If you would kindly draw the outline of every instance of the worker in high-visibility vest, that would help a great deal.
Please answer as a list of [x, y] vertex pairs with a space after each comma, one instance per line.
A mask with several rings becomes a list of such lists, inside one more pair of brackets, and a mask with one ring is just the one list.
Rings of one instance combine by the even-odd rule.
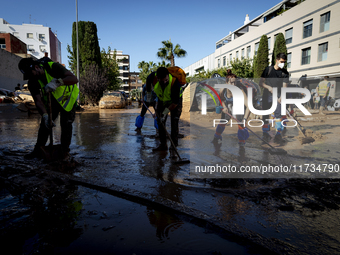
[[[72, 137], [72, 124], [75, 118], [76, 101], [79, 93], [79, 90], [76, 84], [79, 81], [75, 75], [60, 64], [52, 61], [50, 58], [45, 57], [36, 61], [31, 58], [25, 58], [21, 59], [18, 65], [19, 70], [24, 74], [24, 80], [28, 80], [28, 88], [30, 91], [38, 111], [42, 117], [37, 140], [34, 150], [25, 156], [26, 159], [38, 158], [42, 156], [40, 148], [46, 144], [51, 128], [55, 125], [53, 121], [57, 118], [60, 112], [61, 138], [61, 145], [64, 158], [69, 157], [69, 148]], [[48, 97], [48, 93], [51, 93], [51, 100], [52, 122], [50, 122], [48, 113], [49, 109]]]
[[[150, 74], [147, 79], [146, 86], [147, 91], [146, 94], [146, 102], [151, 102], [152, 98], [151, 88], [153, 84], [153, 90], [156, 95], [158, 99], [156, 111], [160, 119], [157, 118], [159, 131], [160, 142], [161, 142], [160, 146], [154, 149], [156, 151], [163, 151], [168, 149], [166, 135], [165, 131], [162, 127], [161, 123], [162, 121], [165, 126], [168, 113], [172, 114], [171, 115], [171, 137], [176, 147], [178, 144], [178, 127], [179, 117], [181, 112], [180, 101], [180, 89], [181, 87], [179, 81], [173, 76], [169, 73], [168, 69], [164, 67], [159, 67], [157, 71]], [[170, 150], [170, 154], [171, 152], [174, 150]]]
[[325, 76], [323, 81], [320, 82], [316, 88], [317, 97], [320, 97], [320, 105], [319, 114], [324, 115], [326, 114], [323, 112], [325, 108], [325, 106], [328, 100], [329, 92], [331, 84], [330, 83], [328, 80], [329, 77], [327, 76]]

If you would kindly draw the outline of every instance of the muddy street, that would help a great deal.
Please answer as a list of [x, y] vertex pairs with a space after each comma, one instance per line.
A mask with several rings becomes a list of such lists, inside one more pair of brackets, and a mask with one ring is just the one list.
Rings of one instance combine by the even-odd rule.
[[[73, 128], [73, 137], [71, 147], [71, 157], [69, 161], [46, 163], [41, 160], [26, 160], [22, 157], [34, 148], [40, 119], [37, 114], [29, 115], [19, 111], [14, 104], [1, 104], [0, 109], [1, 114], [0, 125], [1, 190], [0, 207], [2, 240], [13, 248], [14, 243], [9, 240], [17, 239], [15, 253], [30, 254], [39, 251], [61, 253], [69, 253], [99, 250], [101, 254], [115, 249], [121, 254], [147, 254], [153, 253], [174, 254], [262, 254], [269, 252], [280, 254], [334, 254], [340, 252], [339, 216], [340, 190], [339, 172], [335, 166], [339, 164], [340, 150], [338, 146], [340, 130], [340, 115], [335, 112], [324, 117], [314, 116], [314, 121], [301, 121], [302, 125], [313, 132], [314, 143], [301, 145], [299, 138], [300, 134], [296, 128], [288, 129], [286, 135], [288, 143], [280, 148], [287, 150], [287, 155], [270, 155], [268, 147], [252, 134], [243, 150], [238, 147], [236, 134], [237, 127], [227, 127], [223, 135], [223, 143], [216, 148], [211, 142], [215, 129], [204, 122], [200, 126], [200, 113], [183, 112], [180, 124], [180, 133], [185, 136], [179, 140], [178, 151], [181, 157], [190, 159], [191, 164], [179, 164], [166, 153], [155, 153], [151, 150], [159, 145], [152, 117], [148, 113], [141, 133], [135, 133], [135, 120], [141, 109], [136, 108], [113, 110], [88, 109], [77, 113]], [[335, 168], [326, 174], [320, 171], [298, 171], [289, 177], [286, 172], [281, 175], [206, 173], [202, 175], [195, 172], [196, 166], [225, 164], [237, 167], [265, 165], [287, 165], [324, 164]], [[58, 124], [54, 131], [55, 144], [60, 143], [60, 128]], [[219, 116], [212, 113], [206, 117], [213, 119]], [[253, 131], [260, 135], [260, 128]]]

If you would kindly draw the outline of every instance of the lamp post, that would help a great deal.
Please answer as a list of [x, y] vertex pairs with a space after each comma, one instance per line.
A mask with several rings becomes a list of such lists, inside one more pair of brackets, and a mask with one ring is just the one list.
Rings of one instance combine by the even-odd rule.
[[[77, 46], [77, 73], [78, 85], [79, 90], [80, 88], [80, 82], [79, 65], [79, 47], [78, 30], [78, 7], [77, 0], [76, 1], [76, 30]], [[78, 96], [78, 104], [79, 102], [79, 94]]]

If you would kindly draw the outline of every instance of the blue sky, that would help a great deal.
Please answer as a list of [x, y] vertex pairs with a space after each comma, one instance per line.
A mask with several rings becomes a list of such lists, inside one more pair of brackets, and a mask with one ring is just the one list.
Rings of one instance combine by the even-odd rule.
[[[247, 13], [251, 20], [282, 1], [278, 0], [259, 0], [255, 1], [249, 0], [230, 1], [214, 0], [200, 0], [192, 1], [182, 0], [164, 1], [130, 1], [78, 0], [78, 21], [93, 21], [97, 26], [100, 49], [109, 47], [113, 49], [122, 50], [124, 54], [130, 55], [131, 63], [131, 71], [138, 71], [137, 64], [142, 61], [152, 61], [157, 63], [161, 61], [156, 55], [158, 48], [162, 47], [161, 41], [171, 39], [174, 44], [178, 44], [188, 52], [187, 58], [175, 58], [175, 64], [183, 68], [214, 52], [215, 48], [215, 42], [222, 38], [232, 31], [243, 25]], [[26, 23], [39, 24], [50, 27], [57, 35], [62, 44], [62, 61], [68, 68], [68, 54], [66, 49], [67, 45], [71, 45], [72, 24], [76, 21], [76, 5], [75, 0], [48, 1], [36, 0], [34, 1], [2, 1], [0, 12], [0, 17], [12, 24], [19, 25]]]

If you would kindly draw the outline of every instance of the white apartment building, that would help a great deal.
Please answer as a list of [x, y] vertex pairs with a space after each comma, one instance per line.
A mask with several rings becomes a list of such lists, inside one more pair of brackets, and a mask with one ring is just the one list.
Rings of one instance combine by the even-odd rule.
[[[123, 51], [119, 50], [117, 50], [116, 53], [116, 58], [119, 68], [119, 77], [122, 81], [122, 83], [121, 90], [122, 90], [127, 93], [129, 92], [129, 82], [130, 64], [130, 56], [126, 54], [123, 54]], [[113, 52], [115, 51], [111, 51], [111, 54], [115, 53]]]
[[[278, 33], [283, 33], [285, 37], [286, 41], [288, 56], [288, 69], [292, 79], [298, 79], [303, 75], [307, 75], [307, 79], [318, 79], [326, 75], [332, 79], [340, 77], [340, 0], [307, 0], [299, 4], [294, 0], [284, 0], [251, 21], [247, 15], [244, 25], [216, 42], [216, 47], [215, 52], [208, 56], [184, 69], [185, 72], [191, 76], [203, 69], [210, 70], [221, 67], [228, 67], [228, 63], [232, 60], [238, 58], [247, 58], [252, 59], [257, 52], [261, 35], [267, 35], [268, 39], [269, 55], [269, 60], [271, 60], [271, 56], [274, 46], [275, 38]], [[287, 10], [282, 13], [278, 15], [278, 10]]]
[[50, 28], [42, 25], [30, 24], [14, 25], [9, 23], [2, 18], [0, 18], [0, 33], [10, 33], [19, 39], [27, 45], [27, 53], [33, 56], [38, 59], [44, 57], [47, 51], [48, 55], [53, 61], [61, 63], [61, 43], [58, 39], [56, 35], [52, 32]]

